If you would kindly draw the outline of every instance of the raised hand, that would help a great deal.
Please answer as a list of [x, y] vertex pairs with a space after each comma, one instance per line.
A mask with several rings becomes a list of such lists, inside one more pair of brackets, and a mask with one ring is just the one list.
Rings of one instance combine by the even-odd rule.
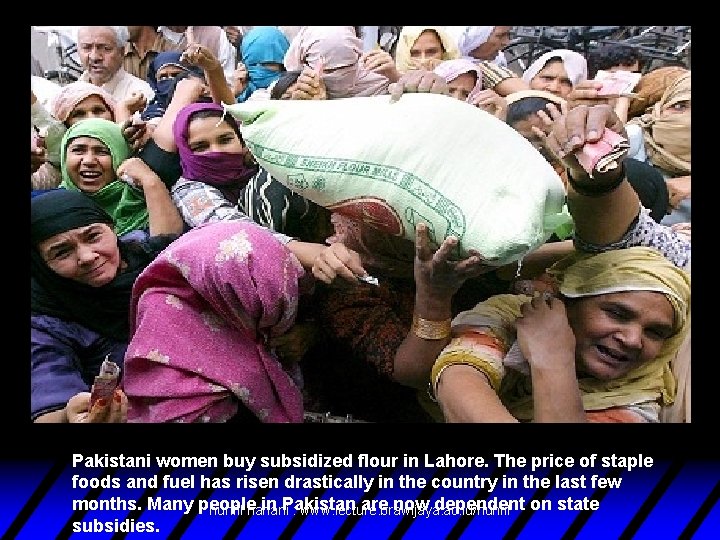
[[458, 239], [453, 236], [446, 237], [437, 249], [431, 244], [428, 225], [419, 222], [416, 228], [414, 275], [418, 291], [432, 297], [448, 298], [455, 294], [466, 280], [492, 270], [492, 268], [484, 264], [481, 256], [476, 250], [470, 250], [468, 258], [458, 261], [451, 261], [452, 252], [457, 248]]
[[487, 112], [493, 115], [500, 120], [505, 121], [507, 109], [507, 101], [495, 91], [491, 89], [486, 89], [481, 91], [475, 96], [473, 98], [470, 103]]
[[365, 68], [370, 71], [384, 75], [392, 82], [395, 82], [401, 77], [396, 67], [395, 62], [390, 53], [381, 49], [374, 49], [367, 52], [362, 55], [360, 61]]
[[[569, 109], [566, 113], [559, 116], [553, 121], [552, 130], [545, 139], [545, 145], [553, 154], [558, 156], [562, 162], [569, 170], [572, 177], [576, 180], [586, 180], [590, 177], [578, 160], [575, 152], [581, 150], [586, 143], [592, 143], [600, 141], [606, 128], [627, 139], [627, 135], [623, 123], [609, 105], [597, 105], [589, 107], [582, 105]], [[609, 184], [623, 170], [619, 167], [602, 174], [598, 174], [593, 178], [602, 184], [607, 180]], [[624, 159], [624, 155], [617, 158], [618, 164]]]
[[[523, 355], [531, 367], [540, 367], [549, 368], [556, 367], [571, 368], [574, 354], [555, 354], [559, 351], [574, 351], [576, 342], [574, 334], [568, 322], [566, 310], [563, 301], [546, 293], [541, 293], [521, 306], [521, 316], [516, 322], [518, 344]], [[563, 365], [555, 365], [562, 361]]]

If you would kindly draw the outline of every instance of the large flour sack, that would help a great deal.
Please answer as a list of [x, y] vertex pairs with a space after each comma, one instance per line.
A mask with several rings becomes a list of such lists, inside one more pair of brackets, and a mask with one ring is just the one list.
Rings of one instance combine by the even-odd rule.
[[546, 241], [555, 229], [568, 223], [569, 217], [564, 210], [564, 186], [555, 171], [527, 140], [506, 124], [487, 113], [458, 100], [442, 95], [416, 93], [403, 95], [396, 103], [386, 96], [309, 101], [293, 100], [251, 101], [226, 107], [240, 121], [243, 138], [258, 162], [283, 184], [315, 203], [389, 233], [415, 241], [415, 223], [427, 222], [433, 241], [440, 242], [450, 234], [459, 237], [457, 257], [465, 257], [468, 249], [477, 249], [492, 265], [503, 265], [517, 260]]

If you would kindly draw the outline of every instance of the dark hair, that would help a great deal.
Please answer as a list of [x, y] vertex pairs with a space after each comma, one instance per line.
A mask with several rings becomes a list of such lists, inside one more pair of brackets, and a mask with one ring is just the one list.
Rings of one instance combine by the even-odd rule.
[[594, 78], [598, 70], [605, 70], [617, 66], [628, 66], [638, 62], [641, 69], [642, 69], [643, 58], [640, 50], [631, 45], [625, 44], [604, 44], [593, 50], [591, 50], [587, 56], [588, 64], [588, 78]]
[[541, 110], [547, 111], [546, 106], [554, 101], [536, 96], [531, 96], [520, 99], [508, 105], [506, 113], [506, 123], [513, 127], [516, 123], [526, 119]]
[[292, 70], [283, 72], [274, 84], [270, 94], [270, 99], [280, 99], [290, 86], [295, 83], [301, 74], [301, 70]]

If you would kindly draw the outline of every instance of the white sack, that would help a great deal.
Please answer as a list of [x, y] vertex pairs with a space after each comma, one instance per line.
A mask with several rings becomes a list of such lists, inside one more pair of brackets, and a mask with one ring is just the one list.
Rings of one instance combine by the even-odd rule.
[[466, 103], [443, 95], [412, 93], [392, 102], [389, 96], [362, 97], [331, 100], [274, 100], [236, 104], [226, 107], [241, 123], [243, 137], [255, 158], [273, 177], [311, 201], [385, 231], [415, 241], [414, 225], [422, 220], [429, 225], [432, 238], [437, 242], [452, 234], [460, 239], [457, 257], [465, 257], [468, 249], [475, 248], [494, 265], [503, 265], [517, 260], [546, 241], [555, 229], [568, 223], [569, 217], [564, 208], [564, 185], [555, 171], [524, 137], [495, 117]]

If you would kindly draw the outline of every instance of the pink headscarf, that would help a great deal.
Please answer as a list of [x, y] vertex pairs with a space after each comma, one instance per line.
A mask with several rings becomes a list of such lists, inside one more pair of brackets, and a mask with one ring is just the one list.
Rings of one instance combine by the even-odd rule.
[[326, 86], [328, 99], [348, 97], [381, 95], [388, 93], [389, 80], [383, 75], [366, 70], [359, 61], [362, 54], [362, 41], [356, 36], [353, 26], [304, 26], [293, 39], [284, 58], [284, 63], [287, 70], [302, 70], [306, 64], [316, 70], [324, 59], [325, 72], [322, 79]]
[[303, 418], [302, 393], [268, 346], [268, 340], [287, 331], [294, 323], [298, 302], [298, 281], [305, 273], [295, 256], [263, 227], [243, 221], [224, 221], [201, 225], [184, 234], [169, 246], [141, 273], [134, 285], [131, 303], [131, 339], [126, 352], [123, 386], [128, 398], [128, 420], [132, 422], [224, 422], [238, 411], [237, 399], [263, 422], [301, 422]]
[[71, 113], [80, 102], [92, 95], [97, 95], [104, 101], [112, 113], [114, 120], [116, 117], [116, 110], [117, 104], [112, 95], [102, 88], [91, 83], [80, 81], [76, 81], [62, 87], [50, 102], [50, 112], [56, 119], [62, 122], [66, 122]]
[[477, 64], [465, 58], [458, 58], [460, 59], [447, 60], [440, 63], [433, 71], [442, 77], [448, 84], [464, 73], [474, 73], [476, 77], [476, 83], [466, 100], [468, 103], [472, 103], [473, 98], [483, 89], [482, 71]]
[[173, 125], [173, 134], [180, 158], [182, 175], [185, 179], [199, 181], [217, 188], [232, 204], [237, 204], [241, 191], [258, 170], [258, 165], [246, 165], [244, 154], [225, 152], [207, 152], [196, 154], [188, 144], [188, 133], [191, 119], [196, 112], [208, 110], [222, 113], [218, 118], [218, 122], [225, 121], [235, 132], [240, 140], [244, 144], [239, 127], [234, 117], [226, 113], [220, 104], [199, 102], [186, 105], [178, 112]]

